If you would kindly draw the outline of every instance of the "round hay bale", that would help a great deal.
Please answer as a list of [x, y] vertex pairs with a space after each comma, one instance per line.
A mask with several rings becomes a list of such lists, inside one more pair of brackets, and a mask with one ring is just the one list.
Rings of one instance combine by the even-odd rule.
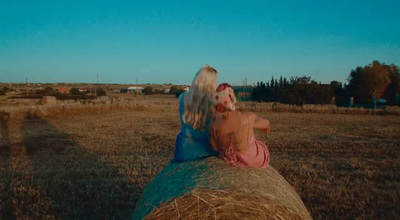
[[212, 157], [207, 159], [180, 163], [172, 163], [163, 170], [146, 188], [137, 204], [134, 215], [134, 219], [196, 219], [200, 218], [227, 219], [312, 219], [306, 207], [291, 185], [271, 166], [266, 169], [240, 168], [233, 167], [227, 164], [222, 160]]
[[43, 105], [50, 104], [57, 104], [57, 102], [56, 97], [52, 96], [43, 96], [41, 100], [41, 104]]

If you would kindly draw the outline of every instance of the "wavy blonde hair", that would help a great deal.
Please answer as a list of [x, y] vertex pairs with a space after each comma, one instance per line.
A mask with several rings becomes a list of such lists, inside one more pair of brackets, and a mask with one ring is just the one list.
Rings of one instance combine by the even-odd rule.
[[190, 102], [186, 103], [184, 107], [185, 111], [183, 119], [186, 124], [189, 124], [195, 129], [205, 130], [207, 125], [207, 119], [209, 118], [210, 110], [211, 93], [214, 92], [217, 86], [217, 77], [218, 71], [212, 67], [207, 65], [200, 69], [197, 73], [194, 79], [191, 87], [189, 92], [190, 98]]

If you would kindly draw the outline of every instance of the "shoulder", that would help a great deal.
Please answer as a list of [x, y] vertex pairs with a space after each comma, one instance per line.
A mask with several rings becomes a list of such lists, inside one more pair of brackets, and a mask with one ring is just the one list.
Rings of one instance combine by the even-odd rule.
[[181, 93], [179, 96], [179, 103], [181, 106], [188, 102], [188, 100], [186, 100], [190, 97], [187, 92], [183, 92], [185, 93]]
[[187, 92], [184, 92], [179, 95], [179, 100], [181, 100], [185, 97], [186, 93]]
[[188, 92], [184, 92], [180, 94], [179, 99], [184, 102], [186, 103], [186, 102], [190, 101], [190, 94]]
[[236, 112], [236, 114], [238, 117], [247, 118], [254, 118], [258, 116], [254, 113], [252, 112], [251, 112]]
[[241, 118], [244, 119], [251, 121], [253, 121], [257, 119], [258, 117], [255, 113], [251, 112], [245, 112], [241, 113]]

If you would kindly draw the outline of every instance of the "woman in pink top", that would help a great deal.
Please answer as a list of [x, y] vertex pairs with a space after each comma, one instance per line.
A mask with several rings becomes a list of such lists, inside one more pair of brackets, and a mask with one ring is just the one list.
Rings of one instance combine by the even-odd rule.
[[267, 120], [259, 117], [253, 113], [249, 112], [243, 113], [235, 111], [235, 106], [236, 100], [232, 86], [226, 83], [220, 85], [211, 97], [212, 103], [211, 109], [213, 113], [213, 118], [210, 124], [210, 134], [212, 146], [220, 153], [220, 157], [233, 166], [238, 167], [247, 167], [264, 168], [268, 166], [270, 159], [270, 155], [266, 144], [261, 141], [256, 140], [254, 134], [253, 128], [261, 129], [265, 133], [270, 133], [270, 122]]

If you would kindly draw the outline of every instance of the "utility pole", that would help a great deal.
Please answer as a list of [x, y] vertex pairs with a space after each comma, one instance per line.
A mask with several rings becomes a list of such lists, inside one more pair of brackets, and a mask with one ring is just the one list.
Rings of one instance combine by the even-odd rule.
[[247, 98], [247, 78], [245, 78], [245, 94]]
[[95, 95], [97, 98], [97, 92], [98, 80], [99, 74], [97, 74], [97, 83], [95, 87]]
[[136, 95], [139, 95], [138, 82], [138, 78], [136, 78], [136, 88], [137, 86], [136, 91]]

